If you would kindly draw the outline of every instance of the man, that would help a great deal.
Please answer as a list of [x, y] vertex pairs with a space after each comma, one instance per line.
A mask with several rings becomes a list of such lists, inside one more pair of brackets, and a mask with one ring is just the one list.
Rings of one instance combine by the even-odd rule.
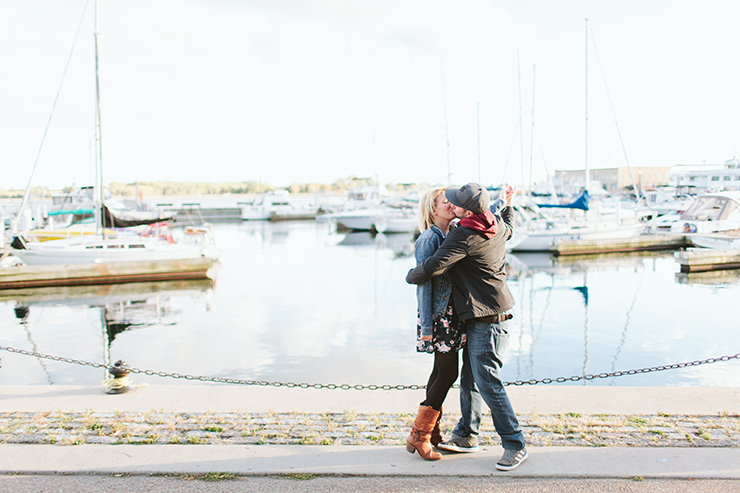
[[508, 344], [508, 320], [512, 317], [509, 312], [515, 302], [507, 286], [505, 269], [506, 243], [513, 233], [513, 215], [510, 207], [514, 192], [512, 186], [506, 189], [506, 206], [498, 217], [488, 210], [489, 200], [488, 191], [476, 183], [470, 183], [460, 188], [448, 188], [445, 192], [446, 199], [455, 206], [455, 214], [460, 220], [457, 228], [452, 229], [436, 253], [407, 274], [406, 281], [416, 285], [449, 270], [453, 285], [452, 293], [455, 312], [460, 320], [467, 324], [467, 340], [464, 352], [460, 391], [462, 418], [453, 432], [452, 439], [439, 444], [438, 448], [456, 451], [474, 451], [478, 448], [477, 437], [480, 420], [480, 398], [490, 407], [495, 428], [501, 438], [504, 454], [495, 465], [498, 470], [513, 470], [527, 458], [525, 443], [514, 411], [500, 378], [504, 352]]

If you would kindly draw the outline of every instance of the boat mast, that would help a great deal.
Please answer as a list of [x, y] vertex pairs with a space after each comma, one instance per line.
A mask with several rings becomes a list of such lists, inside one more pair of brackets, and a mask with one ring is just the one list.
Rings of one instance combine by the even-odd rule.
[[518, 81], [519, 107], [519, 119], [520, 153], [520, 164], [521, 176], [522, 196], [524, 196], [525, 181], [525, 177], [523, 155], [523, 136], [522, 113], [522, 105], [521, 82], [520, 60], [519, 57], [519, 49], [517, 46], [517, 59]]
[[450, 158], [449, 153], [449, 146], [450, 148], [449, 139], [448, 126], [446, 106], [446, 94], [444, 76], [444, 67], [442, 62], [441, 68], [442, 70], [442, 81], [443, 99], [443, 103], [445, 123], [446, 151], [447, 163], [447, 185], [449, 186], [451, 183]]
[[590, 174], [589, 172], [588, 157], [588, 20], [586, 17], [585, 22], [585, 182], [584, 191], [588, 191]]
[[102, 165], [102, 146], [101, 123], [100, 96], [99, 81], [98, 30], [97, 26], [98, 22], [97, 0], [94, 5], [94, 35], [95, 75], [95, 138], [96, 142], [95, 151], [95, 172], [94, 193], [95, 215], [96, 234], [101, 234], [105, 235], [105, 230], [103, 226], [103, 188]]
[[530, 152], [529, 175], [529, 191], [528, 195], [530, 199], [532, 198], [533, 180], [533, 144], [535, 123], [534, 120], [535, 98], [535, 79], [536, 63], [533, 66], [533, 82], [532, 105], [531, 127], [530, 142]]
[[478, 181], [479, 185], [481, 183], [480, 164], [480, 120], [479, 101], [477, 104], [477, 139], [478, 161]]

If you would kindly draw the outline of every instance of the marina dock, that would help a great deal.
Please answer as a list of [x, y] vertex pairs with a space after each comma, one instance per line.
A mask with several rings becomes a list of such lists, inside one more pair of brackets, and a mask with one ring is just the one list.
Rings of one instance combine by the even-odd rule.
[[36, 287], [93, 285], [98, 284], [114, 284], [134, 282], [197, 279], [211, 278], [219, 264], [206, 256], [201, 258], [158, 261], [117, 262], [112, 263], [27, 266], [19, 266], [0, 269], [0, 289], [10, 289]]
[[740, 250], [719, 250], [696, 248], [687, 248], [686, 250], [674, 252], [674, 257], [679, 264], [683, 273], [696, 272], [703, 272], [730, 269], [740, 269]]
[[692, 245], [685, 235], [644, 235], [637, 237], [618, 239], [584, 240], [577, 239], [571, 240], [562, 240], [551, 247], [551, 252], [557, 256], [611, 253], [668, 250], [674, 250], [684, 248]]
[[185, 203], [178, 205], [171, 203], [157, 203], [156, 207], [167, 213], [171, 213], [175, 216], [173, 222], [181, 224], [192, 224], [197, 225], [207, 223], [241, 221], [241, 217], [242, 211], [240, 206], [232, 207], [204, 207], [199, 203]]

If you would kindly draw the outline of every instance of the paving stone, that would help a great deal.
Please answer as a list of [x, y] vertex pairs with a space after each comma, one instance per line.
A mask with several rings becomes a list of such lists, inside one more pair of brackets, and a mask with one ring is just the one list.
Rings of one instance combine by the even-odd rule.
[[673, 440], [677, 440], [684, 439], [685, 441], [685, 433], [671, 432], [670, 433], [666, 433], [665, 437], [668, 439]]
[[106, 436], [85, 436], [85, 442], [89, 444], [109, 444], [113, 443], [117, 441], [114, 437]]
[[26, 444], [41, 444], [46, 443], [47, 439], [47, 435], [39, 433], [34, 433], [30, 434], [27, 434], [11, 436], [5, 443]]

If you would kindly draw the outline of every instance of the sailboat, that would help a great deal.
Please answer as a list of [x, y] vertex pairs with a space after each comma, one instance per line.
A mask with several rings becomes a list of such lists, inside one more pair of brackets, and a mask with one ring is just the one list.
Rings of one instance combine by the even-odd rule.
[[[619, 239], [637, 236], [643, 231], [646, 225], [633, 215], [624, 217], [618, 202], [615, 211], [608, 215], [596, 211], [594, 218], [589, 217], [589, 194], [585, 190], [576, 200], [568, 204], [553, 205], [547, 204], [532, 205], [526, 208], [514, 206], [518, 213], [525, 220], [515, 228], [513, 236], [507, 243], [507, 249], [511, 251], [548, 251], [554, 248], [561, 240], [578, 240]], [[572, 211], [582, 210], [581, 217], [567, 216], [547, 215], [542, 212], [542, 208], [557, 208]]]
[[[603, 214], [600, 209], [590, 214], [589, 195], [588, 191], [590, 175], [588, 163], [588, 21], [586, 18], [586, 97], [585, 178], [584, 191], [573, 203], [560, 205], [542, 204], [514, 207], [522, 221], [515, 229], [513, 237], [507, 242], [507, 249], [511, 251], [548, 251], [554, 249], [560, 241], [578, 239], [619, 239], [639, 236], [645, 228], [646, 224], [640, 221], [637, 212], [630, 217], [621, 213], [621, 205], [618, 201], [616, 208], [611, 214]], [[558, 208], [572, 211], [580, 209], [582, 213], [566, 215], [544, 214], [541, 208]]]
[[174, 242], [171, 237], [144, 237], [133, 231], [118, 231], [112, 232], [106, 227], [115, 225], [114, 217], [105, 206], [103, 197], [101, 124], [98, 42], [97, 17], [97, 2], [95, 2], [94, 25], [95, 90], [95, 180], [92, 197], [95, 223], [95, 234], [78, 236], [41, 242], [30, 241], [21, 235], [15, 237], [11, 244], [12, 254], [31, 266], [37, 265], [124, 262], [143, 262], [209, 258], [216, 259], [220, 254], [207, 234], [191, 241], [179, 243]]

